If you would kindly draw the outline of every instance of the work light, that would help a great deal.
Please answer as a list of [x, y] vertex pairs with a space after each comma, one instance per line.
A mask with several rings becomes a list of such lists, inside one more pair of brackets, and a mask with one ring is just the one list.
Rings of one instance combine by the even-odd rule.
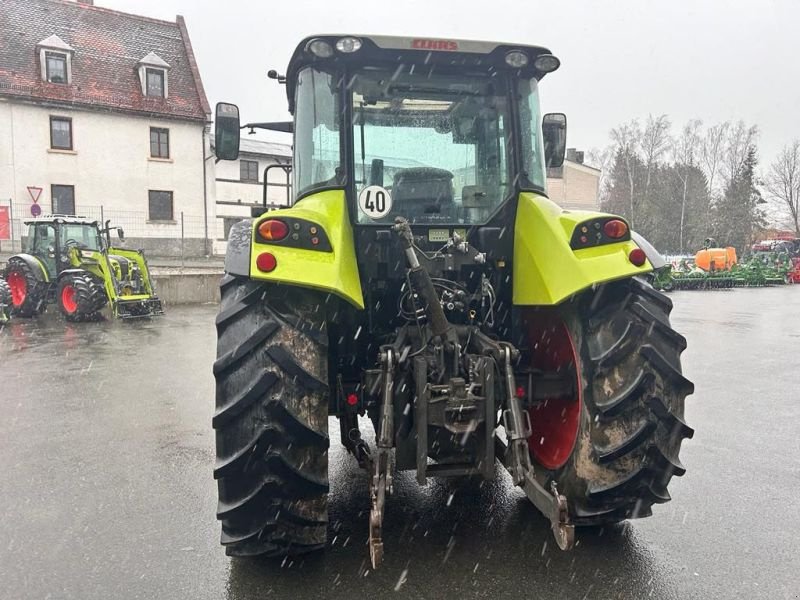
[[309, 42], [306, 47], [307, 51], [320, 58], [330, 58], [333, 54], [333, 49], [329, 43], [324, 40], [318, 39], [314, 39]]
[[528, 64], [529, 60], [527, 55], [523, 52], [518, 50], [513, 50], [506, 53], [505, 57], [505, 61], [510, 67], [515, 68], [520, 68], [524, 67]]
[[559, 59], [553, 55], [549, 54], [543, 54], [536, 57], [534, 61], [533, 66], [539, 71], [545, 73], [549, 73], [558, 69], [560, 65]]
[[361, 48], [362, 44], [361, 40], [355, 37], [349, 36], [338, 39], [336, 43], [336, 48], [339, 52], [346, 53], [353, 53], [357, 51]]

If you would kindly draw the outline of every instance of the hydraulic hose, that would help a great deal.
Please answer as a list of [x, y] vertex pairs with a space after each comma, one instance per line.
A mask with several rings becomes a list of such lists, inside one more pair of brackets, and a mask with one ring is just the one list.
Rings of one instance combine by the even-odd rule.
[[420, 264], [413, 246], [413, 234], [407, 221], [401, 217], [397, 217], [393, 228], [396, 233], [405, 253], [409, 268], [409, 277], [413, 290], [417, 292], [427, 305], [427, 310], [430, 321], [432, 334], [438, 337], [448, 337], [453, 326], [447, 319], [429, 274]]

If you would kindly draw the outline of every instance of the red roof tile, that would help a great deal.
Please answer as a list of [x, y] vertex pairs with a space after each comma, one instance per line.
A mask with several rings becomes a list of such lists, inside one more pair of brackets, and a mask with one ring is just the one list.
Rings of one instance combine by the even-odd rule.
[[[175, 23], [128, 14], [67, 0], [1, 0], [0, 5], [0, 96], [153, 115], [171, 118], [206, 120], [210, 110], [183, 18], [178, 16]], [[65, 85], [42, 81], [37, 43], [54, 34], [73, 48], [71, 84]], [[168, 72], [168, 98], [147, 97], [142, 94], [138, 73], [138, 62], [150, 52], [154, 52], [171, 66]]]

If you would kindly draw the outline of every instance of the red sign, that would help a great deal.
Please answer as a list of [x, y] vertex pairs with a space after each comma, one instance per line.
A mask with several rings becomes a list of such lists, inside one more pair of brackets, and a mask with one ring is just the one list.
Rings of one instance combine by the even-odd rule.
[[0, 240], [11, 240], [10, 218], [9, 207], [5, 206], [0, 206]]
[[458, 50], [458, 42], [451, 40], [423, 39], [413, 39], [411, 44], [413, 49], [435, 50], [454, 51]]

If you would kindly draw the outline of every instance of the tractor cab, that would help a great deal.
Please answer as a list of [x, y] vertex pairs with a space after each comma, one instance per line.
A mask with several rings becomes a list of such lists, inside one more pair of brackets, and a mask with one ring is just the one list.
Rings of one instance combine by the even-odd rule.
[[48, 216], [30, 220], [25, 223], [28, 227], [28, 235], [22, 250], [37, 258], [43, 262], [51, 278], [56, 278], [63, 270], [72, 268], [70, 252], [73, 248], [79, 252], [95, 253], [103, 251], [105, 241], [99, 229], [97, 221], [77, 217], [59, 216]]
[[[413, 225], [432, 227], [486, 225], [504, 203], [519, 190], [545, 191], [546, 167], [560, 167], [564, 155], [566, 120], [563, 114], [540, 115], [537, 83], [546, 74], [558, 68], [559, 60], [543, 47], [376, 36], [369, 38], [317, 36], [304, 40], [295, 51], [285, 77], [272, 72], [272, 76], [285, 84], [294, 123], [252, 123], [241, 127], [294, 132], [293, 202], [326, 189], [348, 189], [352, 198], [350, 209], [355, 225], [385, 225], [401, 215]], [[223, 159], [238, 152], [238, 109], [225, 103], [217, 108], [217, 155]]]

